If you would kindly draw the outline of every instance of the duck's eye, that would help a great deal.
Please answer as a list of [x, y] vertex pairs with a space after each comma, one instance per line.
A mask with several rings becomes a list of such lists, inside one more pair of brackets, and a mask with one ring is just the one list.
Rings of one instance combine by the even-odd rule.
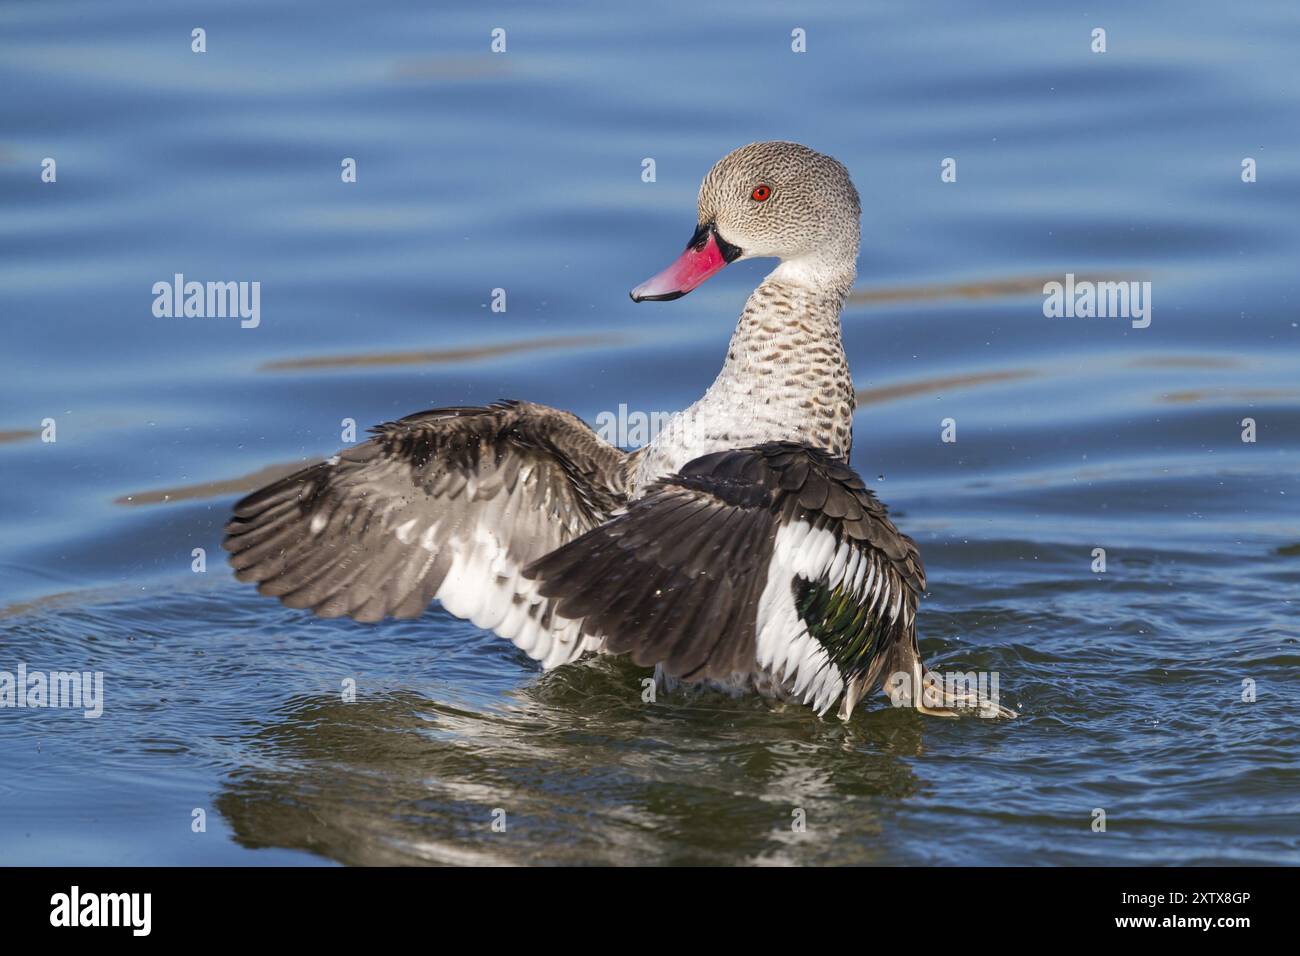
[[766, 201], [771, 196], [771, 190], [769, 186], [765, 185], [759, 185], [754, 188], [751, 195], [753, 200], [760, 202]]

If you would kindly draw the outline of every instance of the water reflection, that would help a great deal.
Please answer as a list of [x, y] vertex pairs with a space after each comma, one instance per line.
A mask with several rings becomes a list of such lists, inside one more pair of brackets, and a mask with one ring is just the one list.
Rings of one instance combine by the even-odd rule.
[[[1014, 277], [949, 283], [933, 283], [892, 287], [865, 287], [854, 289], [848, 298], [848, 306], [890, 304], [902, 302], [942, 299], [971, 300], [1033, 295], [1042, 296], [1045, 283], [1061, 281], [1061, 274], [1048, 274], [1037, 276]], [[1122, 282], [1149, 279], [1149, 275], [1128, 272], [1103, 275], [1080, 275], [1075, 277], [1076, 283], [1088, 282]]]
[[[618, 661], [599, 660], [548, 674], [510, 696], [506, 706], [482, 712], [440, 702], [408, 689], [345, 703], [332, 694], [293, 698], [252, 730], [231, 741], [242, 766], [229, 774], [216, 804], [243, 846], [304, 849], [343, 863], [389, 864], [855, 862], [885, 859], [879, 840], [889, 803], [914, 792], [918, 782], [902, 758], [922, 753], [922, 729], [915, 714], [877, 709], [847, 725], [815, 719], [808, 711], [706, 692], [645, 705], [640, 699], [642, 671]], [[505, 811], [506, 832], [493, 832], [494, 809]], [[797, 810], [807, 819], [805, 833], [792, 827]]]
[[296, 371], [322, 369], [337, 369], [403, 365], [455, 364], [547, 350], [588, 348], [598, 346], [610, 346], [624, 343], [627, 337], [614, 335], [584, 335], [580, 336], [559, 336], [453, 349], [400, 351], [398, 352], [308, 357], [270, 361], [259, 366], [261, 371]]
[[271, 465], [235, 478], [210, 481], [173, 487], [148, 490], [118, 497], [113, 502], [119, 505], [142, 505], [172, 503], [182, 501], [221, 497], [249, 492], [316, 462], [308, 460], [297, 462]]

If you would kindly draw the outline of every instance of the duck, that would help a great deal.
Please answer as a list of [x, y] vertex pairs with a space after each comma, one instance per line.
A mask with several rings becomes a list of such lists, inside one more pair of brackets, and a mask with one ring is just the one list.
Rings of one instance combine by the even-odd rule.
[[698, 401], [670, 418], [648, 444], [631, 452], [612, 446], [573, 413], [517, 399], [424, 411], [371, 428], [373, 437], [251, 493], [235, 504], [223, 540], [235, 577], [289, 607], [363, 622], [420, 617], [431, 604], [510, 641], [548, 671], [593, 654], [625, 655], [670, 690], [691, 684], [793, 702], [849, 720], [860, 700], [877, 689], [929, 716], [1015, 716], [1005, 708], [943, 684], [924, 667], [918, 645], [916, 612], [927, 581], [916, 542], [897, 528], [883, 505], [850, 465], [856, 393], [841, 338], [840, 313], [856, 278], [861, 212], [860, 197], [844, 164], [799, 143], [768, 140], [733, 149], [706, 173], [698, 193], [696, 226], [684, 250], [668, 267], [630, 291], [635, 303], [680, 299], [733, 262], [761, 258], [778, 261], [745, 302], [719, 374]]

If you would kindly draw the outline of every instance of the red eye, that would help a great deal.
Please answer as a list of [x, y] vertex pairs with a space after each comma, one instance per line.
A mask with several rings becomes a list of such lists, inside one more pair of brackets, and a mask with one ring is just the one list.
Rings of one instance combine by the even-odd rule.
[[760, 202], [766, 201], [771, 196], [771, 189], [766, 185], [759, 185], [753, 189], [751, 196], [753, 200]]

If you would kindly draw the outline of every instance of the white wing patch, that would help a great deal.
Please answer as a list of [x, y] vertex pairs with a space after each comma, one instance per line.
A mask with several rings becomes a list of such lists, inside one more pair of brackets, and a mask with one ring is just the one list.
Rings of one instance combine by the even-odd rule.
[[843, 693], [844, 681], [822, 646], [807, 630], [795, 607], [792, 587], [795, 577], [817, 580], [823, 577], [831, 561], [847, 562], [846, 547], [837, 548], [834, 535], [826, 529], [814, 529], [808, 522], [798, 521], [778, 529], [766, 585], [758, 606], [757, 635], [757, 663], [790, 688], [792, 694], [823, 715]]
[[873, 552], [846, 540], [837, 543], [835, 533], [825, 528], [815, 528], [804, 520], [779, 527], [764, 593], [759, 600], [757, 624], [757, 662], [805, 703], [823, 715], [841, 696], [846, 689], [843, 675], [800, 617], [794, 602], [794, 585], [797, 578], [812, 582], [826, 581], [831, 589], [844, 585], [868, 605], [868, 614], [897, 621], [901, 612], [906, 626], [911, 624], [910, 606], [904, 598], [904, 587]]
[[538, 583], [521, 576], [522, 566], [510, 558], [509, 537], [512, 525], [507, 516], [510, 509], [510, 495], [503, 493], [483, 502], [472, 527], [443, 527], [454, 522], [435, 520], [423, 528], [415, 517], [390, 529], [403, 545], [416, 545], [401, 573], [414, 580], [424, 574], [440, 554], [451, 563], [441, 584], [433, 595], [448, 612], [509, 640], [548, 670], [572, 661], [586, 651], [598, 649], [601, 642], [580, 632], [582, 621], [546, 615], [548, 600], [538, 593]]

